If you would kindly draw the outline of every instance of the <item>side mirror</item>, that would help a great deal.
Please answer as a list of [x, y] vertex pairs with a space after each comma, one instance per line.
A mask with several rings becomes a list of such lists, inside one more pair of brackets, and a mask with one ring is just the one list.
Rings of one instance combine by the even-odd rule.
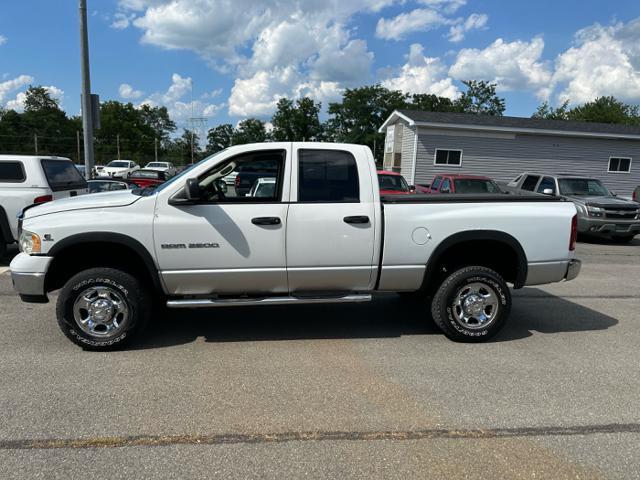
[[415, 185], [409, 185], [409, 191], [410, 193], [414, 193], [416, 192], [416, 188]]
[[554, 195], [554, 190], [550, 188], [546, 188], [544, 189], [543, 190], [543, 194], [546, 195]]
[[228, 190], [228, 188], [226, 184], [223, 180], [219, 179], [217, 181], [216, 179], [216, 184], [218, 191], [223, 192], [221, 193], [226, 194]]
[[613, 191], [610, 192], [612, 196], [617, 197], [617, 193]]
[[187, 200], [194, 202], [198, 200], [202, 197], [202, 192], [199, 184], [197, 178], [191, 178], [187, 180], [185, 187], [185, 195]]

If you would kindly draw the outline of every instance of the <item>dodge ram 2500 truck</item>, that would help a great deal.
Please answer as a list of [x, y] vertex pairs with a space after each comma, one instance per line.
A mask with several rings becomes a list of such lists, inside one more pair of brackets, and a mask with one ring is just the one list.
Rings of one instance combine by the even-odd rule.
[[[299, 143], [266, 143], [231, 147], [207, 158], [157, 188], [112, 192], [56, 201], [24, 210], [20, 222], [20, 252], [11, 263], [13, 284], [25, 302], [47, 302], [47, 293], [60, 289], [56, 308], [59, 327], [70, 340], [88, 349], [105, 350], [120, 347], [141, 334], [156, 305], [184, 308], [369, 301], [376, 292], [415, 292], [425, 301], [425, 318], [430, 314], [446, 336], [453, 340], [475, 342], [492, 337], [506, 322], [511, 306], [510, 283], [514, 288], [574, 279], [582, 266], [574, 257], [576, 233], [576, 209], [572, 202], [545, 195], [417, 195], [380, 197], [374, 159], [368, 147], [345, 144]], [[235, 172], [249, 170], [259, 178], [275, 178], [275, 185], [266, 196], [248, 196], [222, 180]]]

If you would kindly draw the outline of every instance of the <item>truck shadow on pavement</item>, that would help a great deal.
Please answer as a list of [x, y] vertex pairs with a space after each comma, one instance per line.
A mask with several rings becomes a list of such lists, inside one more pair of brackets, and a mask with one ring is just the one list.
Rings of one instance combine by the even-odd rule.
[[[256, 341], [282, 341], [328, 339], [360, 339], [393, 338], [412, 335], [443, 335], [432, 320], [427, 302], [406, 299], [394, 294], [378, 295], [372, 302], [364, 304], [353, 304], [245, 307], [231, 307], [200, 310], [181, 310], [169, 311], [153, 322], [143, 339], [128, 349], [147, 349], [174, 346], [192, 342], [199, 338], [212, 343]], [[617, 324], [618, 320], [581, 305], [536, 289], [529, 288], [522, 291], [524, 295], [515, 295], [511, 315], [506, 326], [490, 343], [520, 340], [539, 333], [546, 334], [605, 330]]]

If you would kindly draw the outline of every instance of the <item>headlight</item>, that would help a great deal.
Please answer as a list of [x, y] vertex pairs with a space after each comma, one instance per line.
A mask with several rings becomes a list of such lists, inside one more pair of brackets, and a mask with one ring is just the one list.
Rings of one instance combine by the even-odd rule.
[[592, 206], [587, 205], [587, 211], [590, 216], [598, 217], [602, 217], [604, 213], [604, 209], [600, 207]]
[[41, 241], [40, 237], [36, 234], [28, 231], [23, 230], [20, 236], [19, 243], [20, 252], [21, 251], [29, 255], [33, 254], [37, 254], [41, 253]]

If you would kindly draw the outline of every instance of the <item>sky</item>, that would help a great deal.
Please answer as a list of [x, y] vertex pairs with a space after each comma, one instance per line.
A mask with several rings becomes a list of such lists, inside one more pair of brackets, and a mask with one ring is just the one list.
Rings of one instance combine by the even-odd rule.
[[[640, 104], [640, 3], [636, 0], [485, 0], [88, 0], [92, 91], [106, 99], [166, 106], [180, 127], [187, 127], [189, 117], [205, 117], [208, 128], [224, 122], [235, 124], [248, 116], [269, 120], [279, 98], [311, 97], [325, 105], [340, 99], [343, 89], [375, 84], [412, 93], [430, 93], [455, 98], [461, 94], [463, 79], [487, 80], [497, 83], [499, 95], [506, 99], [507, 115], [530, 116], [544, 100], [555, 106], [568, 99], [574, 105], [610, 94], [629, 103]], [[79, 114], [81, 88], [77, 0], [0, 0], [0, 106], [21, 110], [28, 85], [44, 85], [70, 115]]]

